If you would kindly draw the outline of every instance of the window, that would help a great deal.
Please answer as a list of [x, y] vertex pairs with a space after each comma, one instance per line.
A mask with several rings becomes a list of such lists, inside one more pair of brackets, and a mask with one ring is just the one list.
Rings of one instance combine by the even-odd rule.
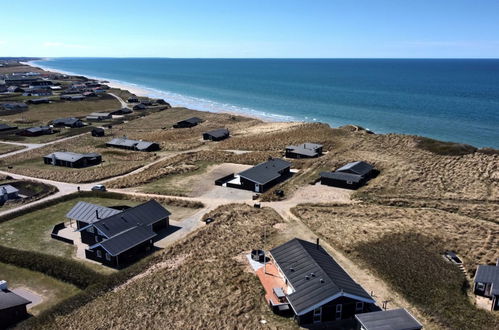
[[337, 306], [336, 304], [336, 314], [335, 316], [336, 320], [340, 320], [342, 317], [342, 304], [338, 304]]
[[314, 323], [318, 323], [322, 321], [321, 320], [322, 308], [320, 307], [313, 310], [313, 321]]
[[96, 250], [96, 254], [98, 258], [102, 258], [102, 252], [100, 250]]
[[347, 181], [347, 184], [352, 185], [354, 183], [351, 181]]
[[106, 260], [111, 261], [111, 256], [107, 253], [104, 255], [106, 256]]
[[99, 236], [95, 236], [95, 242], [99, 242]]
[[364, 304], [363, 302], [356, 302], [356, 312], [361, 312], [363, 310]]
[[485, 286], [484, 283], [479, 283], [481, 282], [477, 283], [477, 290], [483, 291], [485, 290]]
[[88, 231], [86, 232], [94, 233], [94, 228], [92, 227], [90, 227], [86, 229]]

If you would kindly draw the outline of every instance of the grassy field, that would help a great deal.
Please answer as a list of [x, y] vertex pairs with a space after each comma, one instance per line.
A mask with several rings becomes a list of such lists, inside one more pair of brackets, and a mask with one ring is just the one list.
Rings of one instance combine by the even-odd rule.
[[[58, 128], [55, 130], [60, 131], [54, 134], [31, 137], [15, 135], [8, 135], [0, 136], [0, 140], [16, 142], [25, 143], [45, 143], [56, 140], [89, 132], [93, 129], [93, 126], [86, 126], [79, 128]], [[33, 125], [24, 125], [12, 124], [19, 127], [19, 129], [33, 127]]]
[[74, 295], [81, 291], [74, 286], [55, 279], [42, 273], [33, 271], [7, 264], [0, 263], [0, 278], [7, 281], [10, 289], [19, 288], [25, 288], [43, 297], [43, 301], [29, 310], [30, 313], [36, 316], [37, 314]]
[[[111, 133], [116, 136], [121, 136], [125, 135], [130, 138], [158, 142], [164, 150], [187, 150], [198, 147], [206, 143], [202, 141], [202, 133], [214, 129], [226, 127], [234, 133], [244, 128], [261, 123], [257, 120], [234, 115], [195, 111], [184, 108], [173, 108], [151, 114], [146, 117], [140, 118], [121, 125], [114, 126]], [[171, 128], [176, 122], [196, 116], [206, 121], [192, 128], [178, 129]]]
[[0, 154], [4, 154], [19, 150], [26, 148], [24, 146], [12, 145], [10, 144], [0, 143]]
[[[0, 160], [0, 168], [16, 173], [30, 176], [61, 181], [78, 183], [87, 182], [91, 182], [123, 174], [131, 171], [149, 162], [154, 160], [156, 156], [152, 153], [134, 151], [108, 148], [104, 145], [107, 140], [86, 135], [78, 138], [78, 144], [71, 140], [57, 143], [34, 150], [29, 153], [24, 153], [16, 155]], [[68, 151], [82, 153], [96, 152], [101, 154], [104, 162], [98, 165], [85, 168], [71, 168], [47, 165], [43, 163], [43, 156], [56, 151]], [[13, 167], [12, 169], [7, 169], [7, 165]]]
[[[263, 246], [263, 231], [265, 226], [267, 234], [275, 233], [274, 225], [283, 220], [271, 209], [255, 209], [246, 205], [226, 205], [208, 214], [216, 221], [177, 243], [162, 253], [164, 259], [140, 276], [131, 280], [126, 284], [98, 298], [67, 316], [59, 317], [51, 326], [55, 329], [71, 328], [86, 329], [91, 328], [96, 324], [104, 328], [157, 328], [159, 323], [161, 328], [176, 328], [235, 329], [239, 328], [256, 329], [281, 328], [291, 329], [296, 327], [291, 320], [275, 316], [268, 308], [263, 298], [263, 290], [256, 276], [250, 271], [243, 255], [253, 248]], [[268, 324], [262, 324], [260, 320], [266, 320]]]
[[24, 198], [6, 201], [4, 204], [0, 204], [0, 210], [4, 211], [4, 210], [20, 206], [22, 204], [29, 203], [47, 196], [56, 192], [57, 192], [57, 188], [51, 185], [41, 183], [32, 181], [20, 180], [0, 179], [0, 185], [10, 184], [19, 190], [19, 194], [25, 196]]
[[446, 250], [455, 250], [462, 259], [471, 278], [478, 264], [494, 262], [499, 252], [499, 225], [495, 223], [435, 209], [384, 206], [364, 204], [350, 205], [317, 205], [302, 205], [293, 209], [293, 213], [302, 219], [306, 225], [334, 246], [342, 250], [359, 262], [365, 264], [422, 311], [430, 319], [448, 329], [460, 329], [489, 328], [499, 327], [499, 318], [475, 307], [467, 293], [469, 283], [458, 267], [444, 261], [441, 254]]
[[[52, 239], [50, 235], [54, 225], [61, 222], [67, 222], [68, 220], [65, 216], [70, 209], [79, 201], [84, 201], [105, 206], [114, 206], [121, 205], [134, 206], [142, 203], [138, 200], [132, 200], [94, 197], [81, 197], [81, 198], [69, 200], [52, 206], [26, 214], [8, 221], [0, 223], [0, 245], [2, 245], [22, 250], [39, 251], [49, 254], [54, 255], [71, 258], [75, 252], [75, 247], [71, 245]], [[176, 210], [181, 212], [183, 208], [170, 205], [163, 205], [174, 214]]]
[[[64, 117], [83, 117], [93, 112], [102, 112], [108, 110], [116, 110], [120, 108], [120, 103], [113, 97], [107, 94], [104, 94], [95, 98], [88, 98], [82, 101], [64, 101], [56, 100], [52, 103], [48, 104], [29, 105], [28, 111], [16, 114], [2, 116], [0, 119], [18, 124], [43, 125], [54, 119]], [[5, 103], [8, 99], [8, 98], [0, 100]]]

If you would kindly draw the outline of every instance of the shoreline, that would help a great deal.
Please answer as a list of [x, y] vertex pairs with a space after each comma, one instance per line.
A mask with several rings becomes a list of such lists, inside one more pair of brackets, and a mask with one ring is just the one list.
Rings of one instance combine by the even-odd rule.
[[[138, 85], [133, 83], [102, 77], [95, 76], [56, 69], [44, 65], [40, 65], [36, 62], [42, 60], [32, 60], [34, 61], [22, 62], [19, 63], [32, 67], [36, 67], [45, 71], [71, 76], [81, 76], [89, 79], [101, 81], [108, 81], [107, 85], [111, 87], [129, 91], [139, 97], [160, 98], [164, 99], [174, 107], [185, 107], [193, 110], [210, 112], [215, 113], [223, 113], [251, 118], [261, 120], [265, 122], [301, 122], [306, 123], [307, 121], [297, 119], [291, 116], [287, 116], [269, 113], [263, 111], [226, 104], [222, 104], [218, 102], [189, 96], [167, 91], [165, 91]], [[207, 106], [199, 105], [193, 105], [193, 103], [205, 103]], [[227, 108], [237, 108], [242, 110], [231, 110]], [[309, 122], [317, 122], [319, 121], [313, 120]], [[177, 102], [179, 99], [184, 101]], [[331, 127], [330, 123], [326, 123]]]
[[110, 87], [129, 91], [139, 97], [162, 98], [174, 107], [183, 107], [197, 111], [204, 111], [214, 113], [222, 113], [256, 119], [266, 123], [277, 123], [281, 122], [296, 123], [322, 123], [327, 125], [332, 128], [337, 128], [347, 126], [362, 128], [375, 134], [394, 134], [420, 137], [434, 140], [439, 142], [466, 145], [472, 146], [477, 149], [488, 149], [499, 150], [499, 149], [489, 146], [476, 146], [472, 144], [439, 139], [417, 134], [393, 132], [374, 131], [366, 127], [351, 123], [342, 125], [334, 126], [329, 123], [316, 120], [302, 120], [294, 118], [290, 116], [285, 116], [269, 114], [251, 109], [248, 109], [249, 112], [233, 110], [232, 111], [222, 107], [215, 109], [204, 109], [197, 106], [192, 106], [188, 104], [177, 103], [173, 102], [169, 95], [185, 96], [178, 94], [141, 86], [131, 83], [108, 78], [76, 73], [52, 68], [35, 63], [44, 59], [25, 62], [18, 62], [31, 67], [35, 67], [43, 70], [49, 72], [72, 76], [79, 76], [94, 80], [103, 81], [108, 81], [107, 85]]

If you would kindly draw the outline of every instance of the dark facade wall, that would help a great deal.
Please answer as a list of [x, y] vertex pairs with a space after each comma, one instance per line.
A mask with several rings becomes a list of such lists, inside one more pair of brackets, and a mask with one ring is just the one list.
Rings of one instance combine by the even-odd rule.
[[[108, 266], [113, 267], [118, 267], [117, 257], [110, 256], [109, 261], [106, 257], [106, 251], [100, 247], [96, 247], [98, 248], [91, 250], [86, 249], [85, 251], [85, 255], [87, 259], [93, 260], [101, 263]], [[102, 257], [98, 257], [98, 255], [97, 251], [100, 251]]]
[[348, 184], [346, 181], [322, 177], [321, 180], [321, 184], [326, 185], [342, 188], [348, 189], [352, 189], [354, 190], [359, 188], [365, 184], [365, 180], [362, 180], [357, 183]]
[[152, 225], [152, 230], [157, 233], [160, 230], [169, 226], [169, 219], [168, 217], [165, 219], [161, 220], [157, 222]]
[[[133, 262], [137, 260], [145, 253], [151, 250], [154, 244], [151, 239], [128, 250], [115, 257], [111, 256], [109, 258], [106, 258], [106, 252], [103, 248], [99, 247], [92, 250], [85, 250], [85, 255], [87, 259], [90, 259], [111, 267], [120, 267]], [[97, 251], [100, 251], [101, 256], [99, 259]]]
[[[89, 232], [86, 230], [79, 232], [81, 233], [81, 237], [82, 243], [86, 244], [90, 246], [102, 241], [105, 239], [106, 239], [106, 237], [98, 234], [99, 233], [93, 233]], [[98, 240], [97, 242], [96, 238], [97, 236]]]
[[[371, 304], [363, 303], [363, 310], [356, 311], [356, 306], [357, 300], [345, 297], [339, 297], [339, 298], [327, 303], [322, 306], [322, 315], [321, 322], [327, 322], [336, 321], [338, 316], [340, 316], [336, 312], [337, 305], [342, 304], [341, 310], [342, 308], [341, 316], [340, 320], [353, 319], [356, 314], [364, 313], [369, 311]], [[297, 317], [297, 322], [301, 325], [311, 324], [314, 323], [313, 318], [313, 311], [308, 313], [301, 316]]]
[[28, 314], [26, 309], [26, 305], [20, 305], [22, 306], [17, 306], [6, 309], [0, 310], [0, 329], [3, 329], [13, 325], [27, 318]]

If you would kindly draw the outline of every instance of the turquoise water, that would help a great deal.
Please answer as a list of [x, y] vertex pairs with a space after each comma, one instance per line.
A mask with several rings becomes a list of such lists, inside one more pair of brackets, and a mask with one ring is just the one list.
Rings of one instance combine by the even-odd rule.
[[380, 133], [401, 133], [421, 135], [447, 141], [467, 143], [482, 147], [499, 148], [499, 60], [391, 59], [183, 59], [99, 58], [60, 58], [38, 61], [34, 64], [48, 68], [116, 81], [145, 88], [151, 96], [162, 97], [173, 104], [209, 111], [230, 111], [259, 116], [268, 120], [300, 120], [325, 122], [335, 127], [347, 124], [356, 124]]

